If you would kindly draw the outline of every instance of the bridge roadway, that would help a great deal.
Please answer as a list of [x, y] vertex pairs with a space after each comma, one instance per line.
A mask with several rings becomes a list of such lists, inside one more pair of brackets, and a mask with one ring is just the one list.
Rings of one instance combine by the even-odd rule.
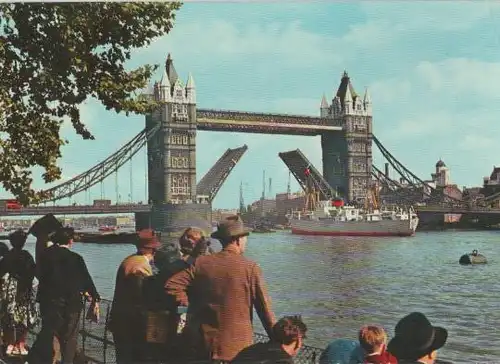
[[4, 209], [0, 210], [0, 216], [42, 216], [51, 213], [55, 215], [78, 215], [107, 214], [128, 213], [143, 212], [147, 212], [151, 210], [151, 205], [143, 204], [120, 204], [118, 205], [112, 205], [103, 207], [90, 205], [60, 206], [56, 205], [50, 206], [32, 206], [19, 209], [10, 209], [8, 210]]
[[327, 131], [338, 131], [342, 130], [341, 120], [324, 118], [311, 116], [249, 112], [227, 110], [197, 109], [197, 129], [203, 131], [217, 131], [255, 133], [274, 134], [297, 135], [305, 135], [312, 136], [319, 135]]

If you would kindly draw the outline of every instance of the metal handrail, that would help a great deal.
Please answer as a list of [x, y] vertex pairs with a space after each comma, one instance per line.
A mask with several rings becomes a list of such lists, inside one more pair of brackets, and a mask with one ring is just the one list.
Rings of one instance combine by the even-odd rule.
[[[115, 359], [114, 350], [109, 350], [110, 347], [114, 347], [114, 342], [112, 336], [107, 327], [111, 305], [111, 301], [107, 299], [102, 299], [100, 303], [101, 312], [105, 312], [105, 316], [100, 319], [98, 323], [90, 322], [85, 319], [85, 315], [89, 307], [90, 303], [86, 302], [82, 310], [80, 326], [78, 333], [78, 348], [85, 358], [92, 363], [104, 364], [115, 363]], [[299, 354], [295, 359], [295, 364], [309, 364], [318, 363], [322, 349], [310, 346], [303, 346]], [[254, 333], [254, 338], [255, 342], [264, 342], [268, 341], [267, 335], [260, 333]], [[29, 342], [33, 342], [34, 338], [39, 331], [40, 327], [38, 325], [30, 330]], [[192, 361], [184, 364], [194, 364], [197, 362]]]

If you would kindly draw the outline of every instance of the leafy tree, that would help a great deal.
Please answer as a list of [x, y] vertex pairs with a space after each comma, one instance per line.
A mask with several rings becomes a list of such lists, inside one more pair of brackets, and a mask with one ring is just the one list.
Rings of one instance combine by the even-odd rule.
[[39, 166], [44, 170], [42, 176], [46, 184], [60, 179], [61, 171], [56, 162], [61, 155], [60, 147], [69, 142], [60, 138], [60, 128], [64, 119], [70, 120], [77, 134], [86, 139], [95, 139], [80, 118], [79, 107], [89, 96], [98, 99], [109, 110], [128, 113], [145, 113], [155, 106], [154, 102], [135, 94], [138, 90], [144, 88], [158, 65], [146, 65], [127, 72], [124, 65], [131, 55], [131, 50], [149, 45], [155, 38], [166, 34], [172, 29], [176, 11], [182, 5], [176, 2], [162, 3], [107, 3], [0, 3], [0, 179], [4, 188], [12, 193], [24, 204], [41, 201], [49, 197], [46, 192], [33, 190], [31, 168]]

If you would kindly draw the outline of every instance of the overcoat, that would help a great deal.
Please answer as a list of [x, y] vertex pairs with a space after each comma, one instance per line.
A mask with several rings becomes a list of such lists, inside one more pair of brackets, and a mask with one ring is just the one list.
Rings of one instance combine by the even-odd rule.
[[167, 281], [165, 287], [167, 293], [174, 296], [178, 304], [188, 306], [188, 329], [191, 333], [198, 334], [205, 353], [210, 359], [230, 361], [242, 350], [253, 343], [253, 328], [252, 323], [253, 309], [254, 307], [268, 335], [272, 336], [272, 328], [275, 323], [275, 317], [271, 309], [271, 304], [261, 270], [258, 264], [238, 253], [235, 247], [230, 245], [220, 252], [212, 255], [198, 257], [194, 264], [188, 268], [176, 274]]
[[133, 334], [139, 334], [140, 328], [143, 328], [144, 324], [143, 319], [145, 313], [142, 286], [144, 278], [152, 275], [152, 269], [150, 263], [144, 255], [134, 254], [124, 259], [118, 269], [115, 286], [115, 290], [110, 313], [108, 325], [109, 330], [115, 334], [128, 336]]

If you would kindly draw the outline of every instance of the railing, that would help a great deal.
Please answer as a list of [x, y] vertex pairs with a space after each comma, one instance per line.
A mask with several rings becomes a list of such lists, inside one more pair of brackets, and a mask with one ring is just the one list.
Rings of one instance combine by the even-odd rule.
[[[89, 303], [86, 304], [82, 313], [78, 338], [78, 346], [79, 352], [85, 357], [86, 362], [99, 364], [116, 363], [114, 344], [111, 332], [108, 331], [107, 326], [111, 305], [111, 301], [107, 300], [102, 300], [100, 304], [101, 317], [98, 323], [94, 323], [84, 319], [88, 308]], [[295, 359], [295, 363], [300, 364], [314, 364], [319, 362], [319, 358], [323, 350], [321, 349], [309, 346], [304, 346], [301, 350], [299, 354]], [[268, 340], [267, 336], [259, 333], [255, 333], [255, 342], [265, 342]], [[36, 327], [30, 332], [29, 341], [32, 343], [40, 327]]]

